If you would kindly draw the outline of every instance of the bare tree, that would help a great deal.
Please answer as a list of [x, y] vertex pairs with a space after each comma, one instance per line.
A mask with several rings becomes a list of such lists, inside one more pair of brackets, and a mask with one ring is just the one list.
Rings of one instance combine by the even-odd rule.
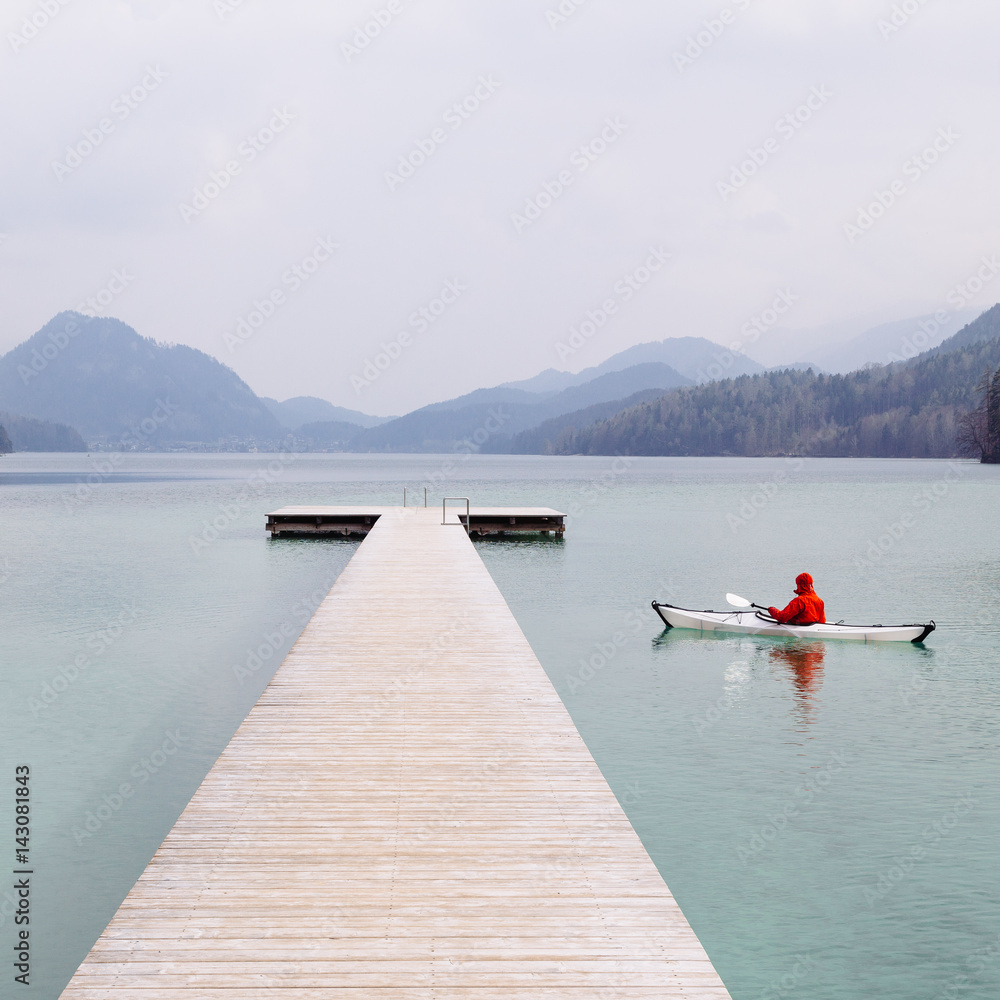
[[982, 461], [1000, 465], [1000, 365], [989, 381], [989, 385], [985, 394], [986, 412], [986, 451]]
[[979, 457], [981, 463], [1000, 464], [1000, 366], [995, 373], [987, 369], [977, 386], [978, 391], [982, 393], [982, 398], [976, 407], [960, 419], [956, 442], [961, 452], [972, 457]]

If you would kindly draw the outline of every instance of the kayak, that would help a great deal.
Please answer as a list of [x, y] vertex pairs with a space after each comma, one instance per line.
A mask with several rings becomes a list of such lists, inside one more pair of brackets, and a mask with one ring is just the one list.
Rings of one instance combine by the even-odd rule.
[[868, 642], [889, 641], [920, 643], [936, 628], [936, 623], [904, 625], [852, 625], [841, 623], [833, 623], [802, 625], [786, 625], [759, 611], [695, 611], [653, 601], [652, 605], [667, 627], [694, 629], [705, 632], [736, 633], [806, 639], [836, 639]]

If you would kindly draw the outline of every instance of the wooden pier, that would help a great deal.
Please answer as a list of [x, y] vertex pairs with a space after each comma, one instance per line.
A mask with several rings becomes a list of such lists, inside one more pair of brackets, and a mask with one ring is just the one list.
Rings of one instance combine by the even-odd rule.
[[440, 509], [384, 509], [356, 553], [66, 989], [63, 1000], [547, 1000], [728, 1000], [728, 992], [615, 799], [461, 524], [442, 525]]

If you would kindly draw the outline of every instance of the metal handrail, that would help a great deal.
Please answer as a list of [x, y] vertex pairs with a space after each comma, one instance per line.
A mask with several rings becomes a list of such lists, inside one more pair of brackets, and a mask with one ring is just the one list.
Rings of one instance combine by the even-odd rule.
[[[407, 489], [405, 486], [403, 489], [403, 503], [404, 509], [407, 505]], [[427, 500], [427, 489], [425, 486], [424, 491], [424, 505], [425, 509], [428, 505]]]
[[446, 517], [446, 503], [450, 500], [466, 501], [466, 521], [465, 526], [467, 530], [467, 534], [471, 534], [470, 501], [468, 497], [445, 497], [442, 501], [442, 525], [447, 524]]

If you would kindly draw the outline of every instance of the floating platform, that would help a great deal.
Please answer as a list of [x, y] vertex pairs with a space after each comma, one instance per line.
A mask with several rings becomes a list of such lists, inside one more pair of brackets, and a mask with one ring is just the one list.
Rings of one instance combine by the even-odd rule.
[[[436, 508], [363, 507], [351, 506], [289, 506], [268, 514], [266, 528], [273, 538], [320, 536], [349, 537], [364, 537], [384, 514], [404, 510], [435, 510]], [[448, 508], [445, 517], [448, 522], [466, 524], [470, 535], [479, 537], [531, 533], [550, 533], [562, 538], [565, 531], [565, 514], [547, 507], [470, 507], [467, 518], [464, 506]]]
[[462, 526], [441, 523], [440, 511], [404, 508], [383, 512], [63, 993], [63, 1000], [672, 1000], [729, 1000], [727, 990], [622, 810]]

